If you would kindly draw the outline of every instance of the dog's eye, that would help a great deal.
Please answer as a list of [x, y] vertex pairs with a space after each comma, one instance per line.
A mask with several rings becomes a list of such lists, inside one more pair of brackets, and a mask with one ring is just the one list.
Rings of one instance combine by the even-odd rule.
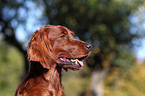
[[66, 36], [65, 35], [61, 35], [60, 38], [65, 38]]

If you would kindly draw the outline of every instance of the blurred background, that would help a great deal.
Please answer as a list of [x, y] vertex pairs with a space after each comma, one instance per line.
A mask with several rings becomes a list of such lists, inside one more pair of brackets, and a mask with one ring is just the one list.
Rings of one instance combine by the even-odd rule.
[[87, 42], [91, 44], [93, 48], [92, 52], [89, 58], [85, 61], [85, 65], [82, 70], [78, 71], [73, 71], [63, 72], [63, 81], [64, 89], [66, 96], [145, 96], [145, 55], [145, 0], [0, 0], [0, 96], [14, 96], [15, 91], [17, 87], [28, 71], [27, 50], [27, 45], [31, 37], [31, 34], [42, 26], [50, 24], [55, 25], [60, 25], [65, 26], [75, 32], [76, 38]]

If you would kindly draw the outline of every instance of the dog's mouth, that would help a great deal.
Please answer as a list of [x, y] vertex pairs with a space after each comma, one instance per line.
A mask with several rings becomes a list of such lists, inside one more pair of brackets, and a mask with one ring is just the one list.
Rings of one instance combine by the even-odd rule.
[[87, 56], [83, 56], [83, 57], [78, 58], [74, 58], [60, 57], [58, 59], [59, 61], [65, 65], [63, 66], [68, 66], [69, 69], [79, 69], [83, 67], [83, 60], [87, 58]]

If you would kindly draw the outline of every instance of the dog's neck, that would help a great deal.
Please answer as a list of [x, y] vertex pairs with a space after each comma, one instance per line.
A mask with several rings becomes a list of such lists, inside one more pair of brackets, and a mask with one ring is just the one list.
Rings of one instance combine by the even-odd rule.
[[55, 86], [59, 85], [62, 86], [61, 82], [61, 78], [62, 68], [58, 67], [56, 64], [52, 65], [53, 66], [49, 69], [43, 68], [41, 64], [38, 62], [31, 61], [30, 64], [30, 68], [28, 76], [28, 78], [30, 78], [43, 77], [43, 78], [46, 82], [50, 83]]
[[[45, 72], [43, 75], [45, 79], [46, 80], [54, 84], [59, 83], [61, 84], [61, 78], [62, 68], [57, 67], [59, 66], [53, 65], [52, 66], [49, 70], [50, 71]], [[58, 81], [59, 81], [59, 82], [58, 83]]]
[[[24, 80], [22, 84], [17, 91], [17, 94], [23, 94], [23, 91], [26, 91], [25, 95], [26, 93], [27, 95], [27, 90], [23, 90], [26, 88], [28, 89], [32, 87], [33, 89], [33, 87], [37, 87], [37, 85], [37, 83], [39, 87], [40, 85], [40, 88], [42, 88], [42, 89], [40, 89], [38, 90], [43, 90], [43, 89], [43, 87], [44, 86], [45, 86], [44, 88], [46, 88], [44, 91], [44, 96], [45, 96], [49, 95], [47, 93], [48, 90], [48, 93], [51, 91], [53, 95], [54, 96], [64, 96], [63, 89], [61, 82], [61, 76], [62, 68], [60, 68], [54, 64], [50, 69], [46, 69], [42, 67], [42, 65], [38, 62], [31, 61], [30, 64], [30, 68], [29, 72], [27, 76]], [[28, 92], [28, 94], [32, 96], [31, 93]], [[36, 85], [36, 86], [34, 86], [32, 85]]]

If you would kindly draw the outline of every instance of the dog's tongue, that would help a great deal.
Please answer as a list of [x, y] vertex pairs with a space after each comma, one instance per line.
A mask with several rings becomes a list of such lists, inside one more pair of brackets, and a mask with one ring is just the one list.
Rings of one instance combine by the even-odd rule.
[[82, 67], [83, 65], [83, 61], [78, 61], [80, 60], [76, 59], [79, 63]]
[[76, 64], [80, 64], [78, 65], [83, 66], [83, 61], [79, 61], [78, 59], [77, 59], [70, 60]]

